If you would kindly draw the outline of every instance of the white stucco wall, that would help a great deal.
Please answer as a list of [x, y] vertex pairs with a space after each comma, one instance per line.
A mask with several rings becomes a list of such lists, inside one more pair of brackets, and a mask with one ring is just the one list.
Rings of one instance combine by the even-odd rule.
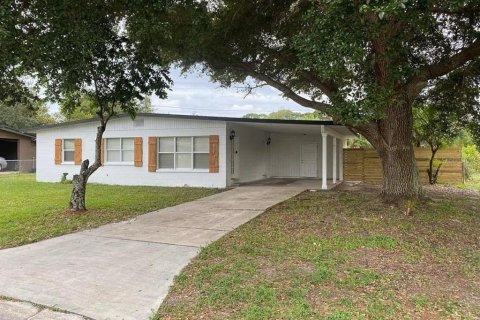
[[[234, 130], [236, 134], [234, 142], [228, 139], [226, 146], [227, 160], [227, 184], [248, 182], [267, 178], [268, 164], [268, 148], [266, 144], [266, 140], [268, 136], [268, 132], [240, 124], [232, 123], [227, 123], [227, 137], [229, 137], [231, 131]], [[236, 174], [232, 177], [231, 173], [232, 143], [235, 143], [234, 153], [235, 159], [234, 163]], [[236, 178], [233, 182], [231, 178]]]
[[[226, 121], [201, 120], [174, 118], [146, 117], [138, 117], [134, 122], [129, 118], [112, 119], [109, 123], [103, 138], [124, 137], [143, 137], [143, 167], [136, 167], [129, 165], [115, 165], [107, 163], [96, 171], [90, 178], [89, 182], [124, 185], [180, 186], [210, 187], [221, 188], [226, 187]], [[148, 137], [153, 136], [159, 137], [178, 136], [208, 136], [211, 135], [219, 135], [219, 173], [199, 172], [181, 172], [177, 171], [167, 172], [148, 172]], [[82, 159], [94, 160], [94, 149], [97, 122], [90, 122], [62, 127], [41, 129], [37, 131], [37, 181], [48, 182], [59, 182], [63, 172], [67, 172], [70, 179], [79, 171], [80, 166], [68, 164], [55, 165], [54, 160], [55, 146], [55, 139], [67, 139], [82, 138]]]
[[[269, 176], [274, 177], [301, 177], [301, 147], [303, 143], [317, 143], [317, 177], [322, 177], [322, 135], [299, 135], [272, 133], [271, 136], [272, 141], [269, 147], [270, 159], [270, 165]], [[330, 135], [327, 139], [327, 177], [328, 179], [332, 178], [332, 161], [333, 140]]]

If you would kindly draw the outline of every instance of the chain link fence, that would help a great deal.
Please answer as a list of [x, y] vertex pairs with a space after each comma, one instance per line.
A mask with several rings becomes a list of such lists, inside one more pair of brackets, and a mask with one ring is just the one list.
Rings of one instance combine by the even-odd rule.
[[0, 164], [0, 172], [35, 172], [36, 168], [35, 163], [35, 159], [30, 159], [32, 160], [9, 160], [1, 161]]

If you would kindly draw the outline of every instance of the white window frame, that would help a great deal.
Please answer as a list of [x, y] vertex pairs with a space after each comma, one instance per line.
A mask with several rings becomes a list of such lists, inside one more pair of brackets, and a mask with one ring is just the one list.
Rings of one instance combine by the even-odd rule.
[[[75, 162], [75, 139], [62, 139], [62, 163], [67, 164], [74, 164]], [[73, 152], [73, 160], [71, 161], [66, 161], [65, 158], [65, 152]], [[65, 141], [72, 141], [73, 145], [73, 148], [71, 149], [67, 149], [65, 146]]]
[[[133, 157], [135, 160], [135, 141], [134, 137], [107, 137], [109, 138], [105, 138], [104, 148], [105, 160], [105, 164], [112, 165], [134, 165], [134, 161], [123, 161], [123, 151], [132, 151], [133, 153]], [[119, 151], [120, 155], [120, 161], [108, 161], [108, 151]], [[118, 149], [108, 149], [108, 140], [111, 139], [119, 139], [120, 141], [120, 148]], [[131, 139], [133, 142], [133, 149], [129, 150], [130, 149], [123, 149], [123, 140], [125, 139]]]
[[[157, 137], [157, 155], [164, 154], [173, 154], [173, 161], [174, 165], [173, 168], [158, 168], [159, 157], [157, 157], [157, 172], [209, 172], [209, 168], [194, 168], [195, 163], [194, 162], [194, 154], [205, 154], [209, 157], [209, 149], [205, 152], [194, 151], [194, 138], [205, 138], [208, 140], [209, 136], [199, 135], [201, 136], [167, 136]], [[191, 154], [191, 168], [177, 168], [177, 164], [176, 155], [179, 154]], [[188, 152], [177, 152], [177, 138], [191, 138], [191, 150]], [[160, 138], [174, 138], [173, 145], [173, 152], [162, 152], [160, 149]]]

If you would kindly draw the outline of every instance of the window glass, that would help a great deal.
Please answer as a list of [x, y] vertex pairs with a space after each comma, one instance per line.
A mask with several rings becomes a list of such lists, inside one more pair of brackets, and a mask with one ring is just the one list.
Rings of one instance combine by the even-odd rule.
[[65, 139], [64, 142], [64, 149], [67, 150], [73, 150], [74, 148], [74, 139]]
[[159, 138], [159, 152], [174, 152], [174, 139], [175, 138], [171, 137], [162, 138]]
[[134, 160], [134, 151], [132, 150], [123, 150], [122, 153], [122, 161], [125, 162], [133, 162]]
[[122, 150], [134, 150], [134, 139], [132, 138], [123, 138], [122, 141]]
[[176, 168], [185, 169], [191, 169], [192, 167], [192, 158], [191, 153], [177, 153], [176, 156]]
[[192, 145], [191, 147], [192, 139], [191, 137], [179, 137], [177, 138], [176, 139], [176, 152], [191, 152], [192, 150]]
[[158, 161], [158, 168], [163, 169], [174, 169], [174, 154], [172, 153], [170, 154], [159, 154]]
[[64, 162], [73, 162], [74, 160], [74, 151], [64, 151]]
[[208, 169], [209, 167], [209, 154], [203, 153], [196, 153], [198, 154], [194, 154], [194, 168], [197, 169]]
[[209, 165], [209, 137], [162, 137], [158, 138], [158, 169], [177, 169], [181, 170], [196, 169], [208, 169]]
[[106, 162], [134, 162], [134, 138], [106, 138]]
[[63, 161], [66, 162], [73, 162], [74, 160], [74, 139], [66, 139], [64, 140], [63, 141]]
[[119, 150], [107, 150], [107, 162], [121, 162], [121, 159], [120, 154], [121, 154]]
[[106, 144], [107, 150], [120, 150], [120, 139], [118, 138], [108, 138], [106, 142], [107, 142]]
[[209, 141], [208, 137], [194, 137], [194, 152], [208, 152], [209, 150]]

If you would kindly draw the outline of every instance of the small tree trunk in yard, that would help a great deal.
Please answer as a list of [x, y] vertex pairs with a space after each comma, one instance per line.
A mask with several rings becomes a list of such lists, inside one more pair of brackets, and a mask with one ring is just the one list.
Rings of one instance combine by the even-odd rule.
[[70, 211], [82, 211], [86, 210], [85, 199], [86, 189], [86, 185], [88, 178], [86, 174], [89, 164], [89, 160], [87, 159], [81, 163], [81, 169], [79, 174], [73, 176], [72, 184], [73, 188], [71, 195], [69, 207]]
[[386, 202], [396, 202], [407, 199], [416, 199], [423, 196], [422, 187], [419, 180], [419, 175], [415, 159], [413, 143], [413, 117], [411, 107], [404, 101], [398, 102], [387, 108], [385, 118], [369, 124], [360, 128], [359, 132], [363, 134], [372, 144], [375, 148], [381, 160], [383, 171], [383, 186], [381, 195]]
[[82, 162], [80, 172], [79, 174], [73, 176], [72, 184], [73, 186], [69, 206], [70, 211], [78, 212], [79, 211], [85, 211], [86, 209], [85, 201], [86, 195], [86, 188], [89, 177], [101, 166], [101, 143], [104, 132], [106, 128], [106, 121], [102, 120], [101, 125], [97, 129], [96, 141], [95, 146], [95, 161], [90, 167], [88, 158]]
[[430, 144], [431, 152], [431, 156], [429, 162], [429, 167], [427, 170], [429, 180], [429, 184], [433, 185], [434, 184], [436, 183], [441, 164], [438, 167], [434, 173], [434, 171], [433, 166], [434, 168], [434, 162], [435, 156], [439, 148], [438, 146], [434, 146], [433, 143], [431, 146]]

